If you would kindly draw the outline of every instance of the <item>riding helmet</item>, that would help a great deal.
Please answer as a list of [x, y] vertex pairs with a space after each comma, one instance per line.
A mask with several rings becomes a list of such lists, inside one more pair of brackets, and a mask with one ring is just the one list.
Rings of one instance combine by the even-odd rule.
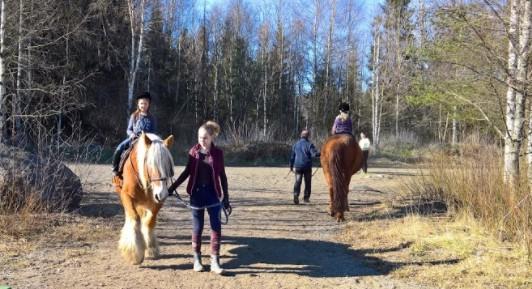
[[151, 103], [151, 96], [149, 92], [144, 92], [140, 94], [136, 97], [136, 101], [140, 100], [141, 99], [146, 99], [150, 101]]
[[350, 112], [349, 111], [349, 104], [345, 102], [342, 102], [339, 106], [339, 110], [344, 113]]

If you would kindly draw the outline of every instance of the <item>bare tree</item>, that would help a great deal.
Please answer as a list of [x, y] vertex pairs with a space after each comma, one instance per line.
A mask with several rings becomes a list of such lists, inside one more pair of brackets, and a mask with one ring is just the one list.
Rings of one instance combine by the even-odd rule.
[[268, 69], [269, 57], [268, 50], [270, 45], [269, 34], [270, 32], [268, 23], [262, 23], [259, 34], [259, 41], [261, 49], [260, 51], [262, 68], [263, 69], [262, 78], [263, 85], [262, 89], [263, 111], [263, 136], [267, 136], [268, 124]]
[[510, 16], [508, 34], [509, 41], [508, 52], [508, 69], [506, 102], [507, 106], [506, 115], [506, 122], [507, 132], [505, 136], [504, 157], [504, 171], [505, 181], [517, 187], [519, 179], [519, 156], [523, 139], [523, 128], [525, 120], [525, 111], [526, 93], [524, 89], [527, 85], [527, 64], [529, 52], [530, 22], [530, 1], [524, 0], [512, 0], [510, 3]]
[[139, 66], [143, 49], [145, 21], [145, 10], [146, 0], [126, 0], [128, 5], [128, 10], [130, 22], [131, 40], [131, 45], [129, 59], [128, 84], [128, 113], [132, 110], [133, 100], [133, 95], [135, 87], [136, 75], [139, 69]]
[[329, 90], [331, 69], [332, 62], [333, 48], [333, 38], [335, 25], [336, 9], [336, 0], [330, 0], [331, 9], [329, 17], [329, 24], [327, 40], [326, 49], [325, 73], [324, 88], [325, 96], [324, 94], [325, 102], [323, 113], [323, 124], [326, 125], [326, 118], [328, 110], [328, 105], [329, 99], [332, 95]]
[[374, 24], [374, 30], [373, 34], [374, 40], [373, 44], [372, 65], [372, 74], [373, 72], [372, 81], [371, 101], [372, 115], [372, 133], [373, 143], [377, 151], [380, 143], [380, 134], [382, 114], [382, 107], [383, 103], [382, 94], [382, 90], [380, 84], [381, 65], [380, 54], [381, 48], [380, 44], [381, 40], [381, 27], [380, 20], [381, 19], [377, 18]]
[[4, 56], [5, 46], [4, 42], [5, 36], [5, 17], [6, 19], [5, 12], [5, 0], [1, 0], [0, 7], [0, 144], [3, 140], [3, 134], [5, 122], [4, 103], [5, 91], [6, 91], [5, 86], [5, 77], [4, 79], [5, 69]]

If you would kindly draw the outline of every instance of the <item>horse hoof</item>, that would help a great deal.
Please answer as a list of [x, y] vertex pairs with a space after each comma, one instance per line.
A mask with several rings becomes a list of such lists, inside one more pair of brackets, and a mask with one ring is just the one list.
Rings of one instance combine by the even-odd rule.
[[151, 260], [153, 260], [158, 259], [160, 255], [159, 250], [158, 248], [148, 248], [145, 253], [146, 259]]
[[126, 259], [127, 262], [133, 265], [137, 265], [141, 264], [144, 260], [144, 256], [139, 254], [140, 255], [138, 255], [133, 252], [122, 252], [122, 255], [124, 259]]
[[336, 215], [336, 219], [338, 223], [346, 221], [345, 220], [343, 213], [337, 213]]
[[340, 218], [336, 218], [337, 223], [341, 223], [346, 221], [345, 220], [343, 217], [338, 217]]

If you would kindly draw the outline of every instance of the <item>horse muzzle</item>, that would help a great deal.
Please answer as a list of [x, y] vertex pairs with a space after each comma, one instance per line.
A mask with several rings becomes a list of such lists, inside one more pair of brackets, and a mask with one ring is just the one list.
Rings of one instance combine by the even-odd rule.
[[157, 203], [161, 203], [165, 201], [168, 196], [168, 193], [164, 194], [165, 193], [155, 193], [154, 196], [154, 198]]

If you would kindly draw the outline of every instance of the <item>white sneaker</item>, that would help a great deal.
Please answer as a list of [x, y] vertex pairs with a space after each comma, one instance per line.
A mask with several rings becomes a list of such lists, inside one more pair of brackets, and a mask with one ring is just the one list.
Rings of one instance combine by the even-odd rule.
[[221, 274], [224, 272], [223, 268], [221, 268], [219, 261], [219, 256], [211, 255], [211, 267], [210, 265], [211, 272], [213, 272], [217, 274]]
[[201, 262], [201, 254], [197, 253], [194, 253], [194, 257], [193, 270], [196, 272], [200, 272], [204, 270], [204, 268]]

